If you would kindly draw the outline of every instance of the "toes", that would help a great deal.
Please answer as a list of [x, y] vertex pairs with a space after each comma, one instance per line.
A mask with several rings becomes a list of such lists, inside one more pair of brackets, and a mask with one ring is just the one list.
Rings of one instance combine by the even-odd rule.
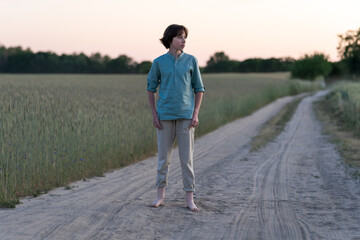
[[199, 212], [199, 209], [196, 207], [195, 207], [190, 210], [194, 212]]
[[155, 202], [151, 204], [148, 206], [156, 208], [163, 205], [163, 202]]
[[195, 206], [190, 206], [192, 207], [188, 206], [189, 209], [193, 212], [199, 212], [199, 209]]

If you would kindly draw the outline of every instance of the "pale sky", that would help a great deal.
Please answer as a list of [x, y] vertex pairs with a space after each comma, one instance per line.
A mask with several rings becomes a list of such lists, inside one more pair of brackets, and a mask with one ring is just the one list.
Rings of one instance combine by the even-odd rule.
[[290, 56], [297, 59], [305, 54], [311, 54], [316, 51], [325, 53], [330, 56], [331, 61], [339, 60], [336, 48], [338, 44], [337, 34], [341, 34], [350, 29], [354, 30], [360, 28], [360, 0], [224, 0], [220, 1], [212, 0], [61, 0], [0, 0], [0, 43], [6, 47], [15, 46], [29, 47], [33, 51], [51, 51], [59, 54], [84, 53], [88, 55], [97, 52], [108, 55], [113, 58], [123, 53], [138, 62], [145, 60], [152, 60], [167, 51], [161, 44], [159, 40], [167, 26], [174, 23], [185, 25], [190, 31], [184, 51], [197, 57], [200, 66], [204, 66], [214, 52], [223, 51], [232, 59], [239, 60], [256, 57], [263, 58]]

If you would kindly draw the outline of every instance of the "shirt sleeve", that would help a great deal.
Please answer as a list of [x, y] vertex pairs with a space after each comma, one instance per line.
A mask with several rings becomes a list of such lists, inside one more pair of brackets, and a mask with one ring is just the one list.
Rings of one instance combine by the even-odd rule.
[[153, 61], [153, 63], [147, 77], [147, 90], [153, 92], [157, 92], [157, 88], [160, 82], [160, 71], [158, 65], [159, 64], [155, 61]]
[[201, 76], [200, 71], [197, 60], [194, 56], [193, 63], [193, 70], [191, 78], [192, 85], [192, 89], [193, 87], [195, 95], [198, 92], [205, 92], [205, 88], [203, 84]]

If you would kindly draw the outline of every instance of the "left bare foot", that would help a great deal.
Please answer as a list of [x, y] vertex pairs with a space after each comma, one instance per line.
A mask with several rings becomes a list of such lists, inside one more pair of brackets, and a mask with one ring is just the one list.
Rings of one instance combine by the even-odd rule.
[[191, 211], [195, 212], [199, 212], [200, 211], [197, 207], [193, 201], [192, 203], [188, 203], [188, 207]]
[[199, 210], [195, 204], [193, 198], [193, 192], [189, 192], [191, 191], [187, 192], [186, 193], [186, 197], [187, 205], [190, 210], [194, 212], [199, 212]]

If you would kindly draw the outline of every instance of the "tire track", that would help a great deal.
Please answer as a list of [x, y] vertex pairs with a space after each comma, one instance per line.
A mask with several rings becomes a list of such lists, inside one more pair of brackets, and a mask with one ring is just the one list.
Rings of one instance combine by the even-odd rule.
[[[299, 105], [291, 121], [280, 136], [277, 137], [276, 149], [271, 145], [271, 152], [266, 151], [263, 162], [255, 173], [253, 183], [253, 192], [249, 199], [250, 203], [254, 207], [249, 209], [256, 209], [256, 216], [258, 216], [258, 229], [264, 229], [263, 233], [260, 235], [261, 239], [311, 239], [308, 223], [304, 221], [299, 221], [296, 215], [291, 208], [292, 204], [288, 197], [288, 179], [292, 177], [289, 173], [289, 167], [288, 159], [291, 158], [292, 150], [295, 146], [296, 138], [303, 129], [301, 124], [304, 122], [304, 110], [306, 106], [304, 107], [306, 100], [303, 100]], [[248, 215], [255, 215], [248, 211], [244, 211], [235, 218], [236, 227], [231, 238], [236, 240], [236, 238], [245, 239], [259, 236], [253, 233]]]
[[[335, 171], [334, 164], [339, 167], [339, 163], [334, 162], [338, 157], [333, 147], [321, 137], [321, 129], [314, 116], [311, 104], [326, 93], [321, 92], [314, 96], [303, 99], [291, 120], [283, 132], [279, 135], [275, 141], [257, 153], [252, 160], [262, 160], [254, 174], [252, 195], [248, 198], [251, 207], [241, 211], [234, 218], [235, 226], [232, 230], [231, 239], [358, 239], [360, 235], [360, 230], [356, 228], [360, 222], [360, 215], [355, 216], [350, 210], [342, 211], [339, 207], [335, 209], [336, 204], [340, 205], [339, 196], [348, 196], [350, 209], [360, 213], [358, 201], [360, 194], [359, 190], [354, 194], [353, 190], [358, 190], [353, 181], [347, 177], [341, 169], [336, 169], [336, 174], [329, 173], [329, 169]], [[325, 144], [329, 154], [325, 157], [318, 148]], [[309, 206], [308, 195], [303, 195], [310, 193], [313, 207], [310, 212], [304, 202]], [[322, 184], [331, 186], [332, 194], [321, 189]], [[326, 175], [326, 181], [322, 182], [318, 175]], [[339, 221], [340, 216], [347, 223], [343, 225]], [[250, 217], [255, 215], [258, 221], [254, 222]], [[308, 210], [306, 214], [304, 216], [304, 210]], [[325, 162], [330, 165], [325, 167]], [[318, 180], [312, 180], [315, 176]]]

